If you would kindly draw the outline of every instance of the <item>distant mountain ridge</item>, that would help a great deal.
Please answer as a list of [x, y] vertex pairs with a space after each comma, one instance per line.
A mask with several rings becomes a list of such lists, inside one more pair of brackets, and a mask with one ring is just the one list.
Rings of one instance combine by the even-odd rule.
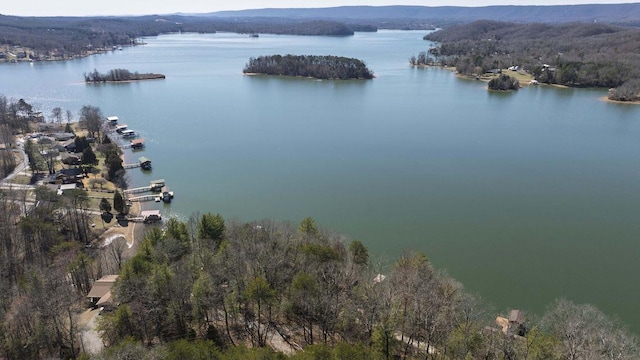
[[520, 6], [516, 5], [504, 6], [466, 7], [445, 6], [439, 7], [417, 6], [349, 6], [322, 8], [288, 8], [284, 9], [272, 8], [231, 11], [222, 11], [198, 15], [202, 16], [235, 18], [246, 17], [269, 17], [311, 19], [341, 19], [364, 20], [397, 19], [413, 19], [430, 20], [436, 22], [468, 22], [482, 19], [507, 21], [556, 23], [569, 22], [601, 22], [640, 25], [640, 3], [629, 3], [625, 4], [600, 4], [542, 6], [532, 5]]

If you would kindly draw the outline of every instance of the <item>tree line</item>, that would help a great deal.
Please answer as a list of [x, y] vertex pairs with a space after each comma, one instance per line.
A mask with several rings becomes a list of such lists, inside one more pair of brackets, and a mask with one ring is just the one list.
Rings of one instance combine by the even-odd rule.
[[133, 17], [23, 17], [0, 15], [0, 46], [16, 47], [22, 51], [31, 50], [33, 54], [23, 54], [36, 60], [63, 59], [86, 55], [96, 51], [110, 50], [115, 46], [119, 46], [137, 44], [136, 40], [142, 37], [181, 32], [214, 33], [218, 31], [241, 33], [262, 33], [300, 35], [345, 36], [354, 35], [354, 29], [369, 31], [376, 31], [374, 26], [355, 23], [348, 25], [344, 22], [327, 20], [312, 20], [253, 18], [231, 19], [207, 17], [173, 15], [161, 16], [156, 15]]
[[255, 58], [251, 58], [243, 70], [244, 73], [306, 77], [310, 77], [320, 79], [338, 79], [342, 80], [355, 79], [373, 79], [373, 73], [361, 60], [350, 58], [334, 56], [294, 55], [274, 55], [270, 56], [262, 56]]
[[528, 24], [488, 21], [478, 21], [473, 23], [455, 26], [426, 35], [424, 39], [438, 42], [437, 46], [429, 50], [429, 55], [436, 63], [455, 67], [458, 72], [469, 75], [474, 74], [480, 75], [491, 69], [501, 69], [516, 65], [533, 75], [540, 83], [557, 84], [575, 87], [601, 87], [614, 88], [621, 87], [620, 93], [638, 95], [637, 79], [640, 79], [640, 60], [637, 55], [640, 50], [640, 29], [595, 23], [545, 24], [538, 23]]
[[[319, 227], [312, 218], [305, 218], [297, 225], [269, 220], [252, 222], [226, 221], [218, 214], [195, 214], [185, 222], [170, 218], [163, 232], [158, 228], [150, 229], [140, 246], [138, 254], [124, 264], [113, 292], [120, 306], [112, 313], [101, 316], [99, 327], [104, 340], [115, 353], [109, 351], [97, 358], [114, 358], [123, 351], [139, 351], [144, 354], [174, 354], [191, 346], [209, 349], [206, 358], [233, 358], [233, 352], [256, 351], [266, 358], [283, 359], [282, 348], [299, 350], [293, 359], [321, 358], [376, 359], [406, 358], [412, 359], [633, 359], [639, 356], [636, 338], [618, 322], [609, 318], [591, 305], [578, 305], [562, 298], [554, 302], [543, 316], [537, 319], [532, 316], [525, 322], [504, 332], [495, 325], [495, 312], [478, 297], [466, 291], [461, 284], [435, 268], [423, 253], [406, 252], [388, 266], [381, 266], [371, 259], [363, 243]], [[245, 345], [258, 350], [242, 350]]]
[[30, 127], [29, 122], [34, 120], [34, 113], [32, 105], [28, 103], [23, 99], [16, 100], [10, 99], [0, 93], [0, 178], [6, 177], [15, 169], [17, 165], [13, 150], [17, 147], [15, 134], [29, 131]]

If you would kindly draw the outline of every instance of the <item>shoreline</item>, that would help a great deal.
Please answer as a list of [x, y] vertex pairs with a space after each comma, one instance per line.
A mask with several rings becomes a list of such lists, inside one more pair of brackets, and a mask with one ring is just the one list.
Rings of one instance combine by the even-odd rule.
[[362, 78], [338, 79], [340, 78], [321, 78], [309, 77], [299, 76], [285, 75], [281, 75], [261, 73], [244, 73], [243, 71], [242, 76], [267, 76], [287, 78], [298, 79], [318, 80], [323, 81], [361, 81], [372, 80], [378, 77], [373, 74], [372, 79]]
[[[486, 76], [479, 76], [475, 77], [458, 73], [455, 67], [450, 67], [439, 65], [415, 64], [409, 64], [413, 67], [424, 68], [434, 67], [453, 72], [457, 78], [464, 80], [471, 80], [487, 82], [491, 80], [494, 77]], [[532, 75], [527, 74], [526, 78], [522, 79], [518, 79], [521, 87], [536, 86], [548, 86], [563, 89], [573, 89], [569, 86], [560, 84], [550, 84], [542, 83], [532, 84], [531, 81], [535, 80]], [[599, 97], [598, 100], [614, 104], [640, 105], [640, 100], [632, 101], [626, 101], [612, 100], [606, 96]], [[507, 69], [502, 69], [503, 73], [510, 72], [515, 72]], [[514, 71], [521, 75], [525, 75], [516, 71]]]
[[608, 98], [608, 96], [603, 96], [598, 99], [601, 101], [602, 101], [614, 104], [631, 105], [640, 105], [640, 100], [632, 101], [627, 101], [613, 100]]

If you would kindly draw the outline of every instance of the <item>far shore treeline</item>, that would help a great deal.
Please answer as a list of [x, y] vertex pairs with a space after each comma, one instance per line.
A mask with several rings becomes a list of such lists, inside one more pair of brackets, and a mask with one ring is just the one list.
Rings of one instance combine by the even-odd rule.
[[412, 57], [417, 63], [434, 64], [453, 67], [461, 74], [475, 77], [494, 70], [515, 67], [532, 75], [539, 83], [563, 85], [573, 87], [598, 87], [611, 88], [609, 95], [610, 100], [631, 101], [640, 101], [640, 28], [626, 27], [597, 23], [573, 23], [569, 24], [517, 23], [481, 20], [471, 23], [454, 26], [426, 35], [423, 39], [437, 42], [436, 46], [422, 53], [417, 57]]
[[246, 74], [285, 75], [283, 76], [306, 77], [321, 79], [338, 79], [342, 80], [357, 79], [373, 79], [373, 72], [360, 60], [352, 58], [333, 56], [294, 55], [274, 55], [270, 56], [262, 56], [250, 59], [243, 71]]

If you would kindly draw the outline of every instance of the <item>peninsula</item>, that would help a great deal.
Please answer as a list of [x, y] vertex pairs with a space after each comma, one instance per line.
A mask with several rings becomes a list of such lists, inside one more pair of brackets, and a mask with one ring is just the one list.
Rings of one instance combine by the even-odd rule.
[[336, 56], [290, 55], [273, 55], [271, 56], [261, 56], [257, 58], [250, 58], [249, 62], [244, 68], [243, 73], [249, 74], [277, 75], [282, 76], [305, 77], [319, 79], [338, 79], [342, 80], [363, 79], [373, 79], [373, 72], [367, 68], [363, 61], [357, 59]]
[[612, 88], [609, 94], [609, 100], [626, 101], [634, 101], [640, 98], [640, 63], [636, 55], [640, 36], [639, 28], [596, 23], [550, 24], [536, 23], [525, 24], [484, 20], [455, 26], [428, 34], [423, 39], [439, 43], [426, 53], [421, 53], [418, 58], [412, 57], [413, 62], [454, 67], [459, 74], [474, 77], [478, 77], [488, 73], [494, 73], [503, 68], [531, 74], [538, 83], [577, 87], [597, 87]]

